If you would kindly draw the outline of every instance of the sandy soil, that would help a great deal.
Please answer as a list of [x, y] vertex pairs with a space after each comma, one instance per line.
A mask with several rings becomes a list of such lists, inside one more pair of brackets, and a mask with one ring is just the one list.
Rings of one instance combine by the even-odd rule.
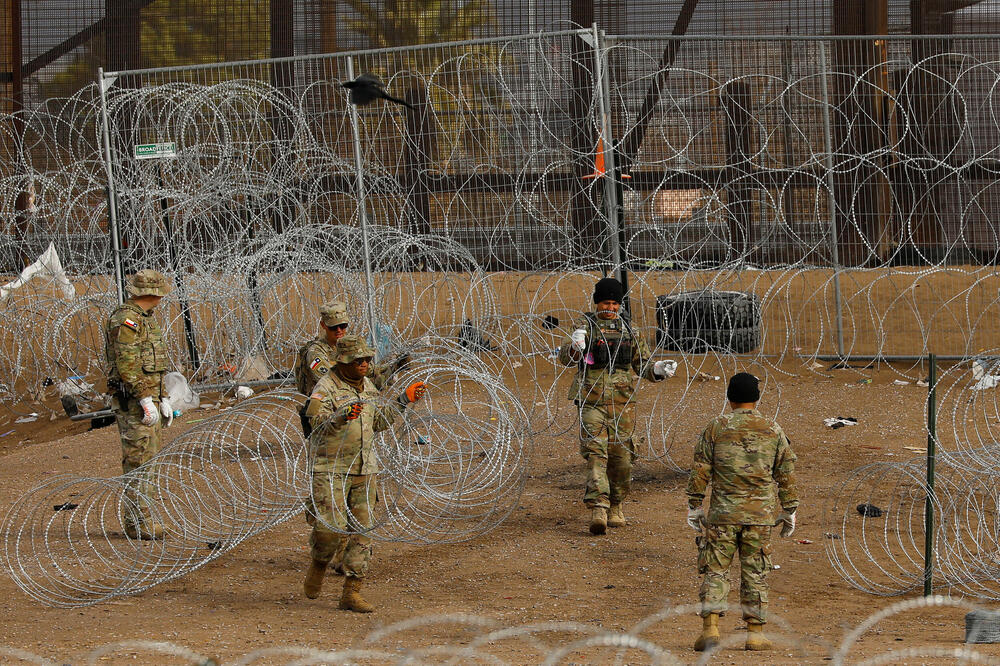
[[[447, 620], [448, 614], [473, 614], [494, 629], [544, 622], [577, 622], [594, 630], [625, 631], [667, 607], [695, 604], [698, 586], [693, 539], [684, 522], [686, 477], [661, 461], [645, 460], [636, 467], [634, 489], [625, 509], [630, 525], [601, 537], [590, 536], [582, 496], [584, 469], [569, 422], [552, 429], [562, 434], [538, 438], [520, 506], [500, 528], [470, 542], [442, 547], [378, 543], [366, 597], [378, 607], [372, 616], [336, 610], [341, 578], [329, 577], [323, 596], [313, 602], [302, 597], [301, 586], [308, 559], [307, 528], [300, 515], [250, 540], [200, 570], [137, 595], [74, 610], [44, 607], [20, 591], [9, 576], [0, 577], [1, 644], [61, 662], [82, 663], [90, 651], [110, 643], [134, 639], [172, 642], [229, 664], [256, 650], [281, 646], [330, 650], [367, 647], [402, 656], [406, 649], [466, 645], [488, 629]], [[778, 415], [796, 448], [802, 501], [795, 540], [775, 539], [770, 627], [781, 648], [764, 656], [743, 652], [741, 639], [715, 656], [719, 663], [823, 663], [849, 631], [870, 614], [900, 599], [875, 597], [849, 586], [831, 567], [824, 552], [824, 511], [844, 472], [865, 463], [914, 456], [902, 447], [924, 445], [925, 388], [893, 385], [902, 375], [917, 379], [921, 369], [882, 368], [814, 373], [788, 367], [789, 376], [775, 377], [761, 408]], [[86, 432], [86, 425], [62, 419], [15, 425], [0, 416], [0, 448], [3, 481], [0, 502], [3, 510], [27, 490], [57, 472], [111, 477], [119, 473], [118, 446], [115, 427]], [[962, 647], [965, 608], [913, 610], [884, 619], [864, 634], [851, 653], [852, 660], [920, 646], [952, 649]], [[701, 625], [692, 608], [649, 624], [640, 635], [687, 664], [698, 660], [691, 647]], [[723, 383], [682, 379], [644, 389], [644, 401], [656, 392], [722, 407]], [[486, 644], [479, 650], [512, 663], [540, 663], [546, 653], [523, 640], [509, 639]], [[101, 663], [190, 663], [133, 646], [112, 651]], [[689, 464], [694, 435], [704, 423], [684, 424], [671, 453], [679, 465]], [[567, 663], [603, 663], [615, 660], [615, 651], [596, 647], [570, 653]], [[577, 630], [538, 634], [548, 646], [566, 646], [585, 635]], [[830, 431], [821, 420], [833, 415], [857, 416], [860, 425]], [[399, 628], [366, 642], [371, 633], [417, 617], [428, 623]], [[728, 614], [720, 622], [724, 635], [733, 635], [741, 625], [738, 615]], [[622, 658], [629, 663], [645, 663], [646, 657], [633, 649]], [[1000, 662], [1000, 646], [979, 646], [979, 650]], [[182, 416], [174, 435], [202, 412]], [[933, 658], [899, 659], [892, 662], [933, 663]], [[287, 655], [254, 663], [290, 663]]]

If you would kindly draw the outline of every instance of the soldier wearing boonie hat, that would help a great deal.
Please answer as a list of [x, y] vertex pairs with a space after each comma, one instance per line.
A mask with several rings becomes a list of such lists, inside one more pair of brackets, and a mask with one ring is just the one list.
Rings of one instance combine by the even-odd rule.
[[360, 595], [362, 579], [366, 576], [372, 552], [371, 540], [366, 533], [373, 524], [372, 514], [376, 503], [376, 476], [379, 471], [378, 461], [373, 450], [374, 434], [390, 427], [397, 414], [424, 396], [424, 382], [413, 382], [395, 401], [380, 399], [380, 393], [368, 376], [375, 352], [362, 337], [345, 335], [337, 343], [333, 367], [315, 386], [306, 404], [305, 415], [310, 421], [313, 431], [310, 442], [312, 488], [309, 511], [315, 516], [310, 541], [312, 561], [303, 586], [305, 595], [310, 598], [319, 597], [327, 567], [334, 558], [340, 558], [340, 572], [346, 576], [339, 608], [359, 612], [371, 612], [375, 608]]
[[[153, 457], [160, 448], [161, 427], [172, 424], [174, 412], [162, 389], [162, 377], [170, 365], [162, 332], [152, 310], [172, 289], [166, 277], [158, 271], [145, 269], [130, 277], [125, 287], [128, 299], [111, 313], [105, 328], [108, 391], [112, 397], [112, 406], [121, 437], [123, 473], [128, 474]], [[152, 497], [152, 490], [146, 477], [140, 474], [126, 489], [122, 520], [124, 531], [131, 538], [154, 539], [162, 537], [162, 526], [152, 518], [149, 501]]]

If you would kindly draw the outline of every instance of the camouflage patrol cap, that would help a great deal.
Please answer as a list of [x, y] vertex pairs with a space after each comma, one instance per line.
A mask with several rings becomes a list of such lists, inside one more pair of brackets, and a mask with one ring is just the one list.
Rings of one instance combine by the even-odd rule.
[[346, 303], [339, 301], [331, 301], [320, 306], [319, 311], [322, 323], [327, 326], [334, 326], [347, 323], [349, 322]]
[[374, 357], [375, 352], [367, 343], [365, 339], [359, 336], [343, 336], [337, 343], [337, 353], [336, 362], [342, 364], [346, 364], [351, 362], [358, 358], [367, 357]]
[[144, 269], [131, 276], [127, 283], [125, 288], [126, 292], [133, 296], [165, 296], [171, 291], [171, 287], [166, 277], [161, 273], [155, 270], [149, 269]]

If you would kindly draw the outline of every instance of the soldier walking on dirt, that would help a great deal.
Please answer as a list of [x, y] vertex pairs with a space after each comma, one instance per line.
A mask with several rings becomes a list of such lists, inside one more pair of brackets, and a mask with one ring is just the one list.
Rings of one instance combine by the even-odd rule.
[[362, 581], [367, 573], [372, 552], [371, 539], [366, 535], [373, 525], [373, 512], [376, 501], [376, 476], [379, 471], [378, 461], [373, 448], [374, 434], [390, 427], [398, 413], [424, 396], [424, 382], [413, 382], [394, 400], [380, 399], [379, 391], [368, 377], [374, 352], [361, 337], [344, 335], [337, 343], [334, 367], [315, 386], [305, 409], [313, 430], [310, 443], [312, 475], [312, 511], [316, 517], [310, 539], [312, 561], [304, 582], [304, 593], [309, 598], [318, 598], [327, 568], [332, 559], [342, 553], [342, 573], [346, 576], [339, 605], [341, 609], [368, 613], [375, 608], [360, 595]]
[[[743, 618], [747, 623], [746, 650], [770, 650], [773, 644], [763, 635], [768, 595], [767, 575], [771, 568], [771, 526], [781, 525], [781, 536], [789, 538], [795, 530], [798, 501], [794, 478], [795, 455], [785, 434], [776, 422], [760, 414], [755, 408], [760, 396], [758, 378], [742, 371], [731, 378], [726, 392], [732, 412], [717, 417], [708, 425], [695, 448], [693, 465], [687, 486], [688, 504], [687, 524], [698, 533], [698, 569], [704, 578], [698, 594], [702, 605], [703, 629], [694, 646], [695, 651], [703, 651], [719, 644], [718, 617], [726, 610], [729, 585], [727, 577], [733, 558], [739, 553], [741, 580], [740, 594]], [[712, 492], [707, 520], [702, 505], [709, 482]]]
[[[159, 271], [141, 270], [130, 278], [125, 288], [129, 298], [112, 312], [105, 326], [106, 358], [108, 370], [107, 385], [112, 398], [111, 404], [121, 436], [123, 473], [128, 474], [151, 459], [159, 451], [161, 440], [161, 427], [172, 424], [174, 411], [162, 389], [162, 378], [168, 367], [168, 359], [161, 329], [152, 312], [170, 289], [167, 279]], [[143, 475], [132, 480], [125, 493], [126, 499], [122, 523], [125, 533], [132, 539], [160, 539], [164, 528], [152, 519], [148, 501], [152, 499], [150, 481]]]
[[560, 347], [559, 358], [561, 363], [578, 368], [568, 396], [580, 410], [580, 453], [589, 465], [583, 502], [591, 511], [589, 530], [594, 535], [604, 534], [607, 527], [617, 528], [627, 525], [622, 506], [630, 491], [632, 466], [636, 453], [632, 437], [635, 414], [634, 395], [638, 376], [655, 382], [674, 375], [677, 362], [665, 360], [652, 362], [647, 344], [632, 329], [628, 319], [619, 313], [624, 293], [623, 285], [614, 278], [604, 278], [596, 283], [593, 296], [596, 311], [584, 313], [572, 334], [570, 342]]

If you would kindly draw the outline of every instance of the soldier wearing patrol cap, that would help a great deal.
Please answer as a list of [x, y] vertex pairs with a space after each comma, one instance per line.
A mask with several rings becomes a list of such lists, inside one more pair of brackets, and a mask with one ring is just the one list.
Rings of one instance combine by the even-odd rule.
[[[754, 409], [760, 397], [758, 378], [742, 371], [731, 378], [726, 392], [732, 412], [716, 417], [706, 428], [695, 448], [693, 465], [687, 486], [688, 504], [687, 524], [698, 533], [698, 568], [704, 579], [699, 592], [702, 607], [703, 629], [694, 646], [695, 651], [704, 651], [720, 643], [718, 619], [727, 606], [729, 568], [735, 555], [739, 554], [741, 577], [740, 593], [743, 618], [747, 623], [746, 650], [769, 650], [773, 645], [763, 634], [768, 596], [767, 576], [771, 567], [771, 526], [781, 525], [781, 536], [790, 537], [795, 530], [798, 501], [794, 477], [795, 454], [779, 424]], [[709, 482], [712, 486], [709, 511], [706, 517], [702, 504]]]
[[[123, 472], [127, 474], [152, 458], [160, 448], [162, 426], [171, 424], [174, 412], [162, 389], [162, 378], [168, 367], [168, 359], [161, 329], [152, 311], [171, 290], [165, 275], [148, 269], [138, 272], [129, 279], [125, 288], [129, 298], [111, 313], [105, 328], [108, 391], [112, 397], [111, 405], [121, 436]], [[151, 519], [149, 507], [146, 503], [150, 496], [148, 479], [138, 478], [126, 490], [126, 502], [123, 526], [129, 538], [156, 539], [162, 537], [162, 527]]]
[[[294, 373], [298, 390], [305, 395], [309, 395], [318, 381], [330, 371], [335, 363], [337, 341], [345, 335], [350, 325], [350, 320], [347, 314], [347, 305], [342, 301], [330, 301], [320, 306], [320, 332], [318, 336], [301, 347], [295, 363]], [[408, 358], [404, 356], [391, 366], [373, 366], [369, 374], [369, 378], [380, 391], [388, 382], [390, 375], [404, 365]]]
[[580, 453], [589, 466], [583, 502], [591, 509], [589, 529], [595, 535], [605, 534], [607, 527], [622, 527], [627, 525], [622, 505], [630, 490], [632, 463], [636, 455], [632, 434], [634, 426], [636, 381], [639, 376], [650, 381], [659, 381], [675, 374], [676, 362], [666, 360], [652, 361], [648, 347], [642, 338], [633, 331], [629, 322], [618, 313], [625, 293], [620, 281], [605, 277], [596, 283], [593, 295], [595, 310], [584, 314], [567, 344], [562, 346], [558, 355], [561, 363], [579, 368], [568, 395], [580, 409]]
[[398, 414], [425, 394], [424, 382], [414, 382], [393, 401], [381, 399], [379, 391], [368, 377], [374, 353], [362, 337], [344, 336], [337, 343], [333, 368], [316, 383], [307, 403], [305, 413], [311, 423], [310, 453], [312, 472], [312, 511], [316, 517], [310, 539], [312, 561], [304, 582], [304, 593], [309, 598], [318, 598], [327, 568], [332, 559], [342, 553], [341, 565], [345, 580], [339, 608], [358, 612], [372, 612], [375, 608], [360, 595], [360, 588], [368, 570], [372, 552], [371, 539], [365, 534], [373, 525], [373, 512], [376, 501], [376, 476], [379, 470], [377, 458], [373, 450], [374, 434], [390, 427]]

